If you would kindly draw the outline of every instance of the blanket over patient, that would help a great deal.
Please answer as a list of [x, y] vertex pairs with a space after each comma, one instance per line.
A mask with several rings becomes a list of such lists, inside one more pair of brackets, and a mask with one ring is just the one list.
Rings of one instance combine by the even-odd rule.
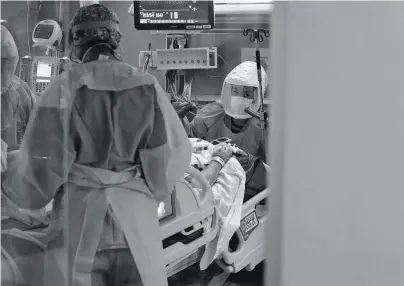
[[[212, 186], [212, 190], [214, 198], [214, 205], [218, 208], [219, 224], [219, 232], [215, 239], [206, 245], [205, 252], [200, 263], [201, 270], [205, 270], [215, 259], [219, 257], [228, 246], [230, 240], [234, 233], [240, 226], [241, 214], [245, 189], [246, 176], [244, 171], [238, 160], [232, 157], [224, 166], [219, 173], [216, 183]], [[192, 152], [191, 165], [196, 168], [202, 170], [209, 164], [212, 158], [212, 153], [215, 146], [207, 141], [195, 138], [189, 138], [192, 145]]]

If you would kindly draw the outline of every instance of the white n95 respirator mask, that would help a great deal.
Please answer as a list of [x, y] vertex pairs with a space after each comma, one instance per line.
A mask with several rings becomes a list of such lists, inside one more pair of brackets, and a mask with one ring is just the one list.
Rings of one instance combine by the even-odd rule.
[[243, 86], [228, 84], [223, 87], [222, 94], [222, 101], [226, 114], [234, 118], [239, 119], [246, 119], [252, 117], [245, 111], [247, 107], [248, 108], [253, 111], [258, 111], [260, 107], [260, 104], [257, 87]]

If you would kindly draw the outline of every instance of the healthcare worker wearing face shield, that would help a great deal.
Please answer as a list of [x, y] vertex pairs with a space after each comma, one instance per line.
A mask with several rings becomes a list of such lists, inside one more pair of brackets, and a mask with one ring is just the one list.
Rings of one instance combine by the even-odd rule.
[[[221, 96], [221, 102], [215, 102], [208, 104], [197, 113], [192, 122], [185, 124], [189, 137], [195, 137], [210, 141], [223, 137], [230, 138], [233, 144], [245, 149], [251, 154], [259, 157], [265, 161], [265, 140], [257, 120], [244, 111], [248, 107], [254, 111], [258, 111], [261, 105], [260, 95], [258, 89], [259, 85], [256, 66], [256, 62], [246, 61], [235, 67], [227, 76], [223, 84]], [[262, 68], [263, 80], [262, 84], [264, 94], [267, 84], [267, 76], [265, 70]]]
[[69, 36], [73, 57], [82, 62], [56, 78], [37, 102], [21, 146], [20, 157], [4, 185], [4, 194], [20, 206], [31, 208], [42, 208], [54, 197], [53, 213], [56, 223], [51, 222], [52, 234], [47, 245], [44, 286], [64, 285], [66, 278], [69, 285], [131, 285], [166, 286], [167, 282], [157, 211], [157, 201], [163, 201], [170, 195], [176, 181], [180, 180], [189, 167], [191, 156], [191, 146], [180, 120], [161, 87], [153, 77], [121, 61], [115, 51], [119, 46], [122, 35], [119, 31], [119, 21], [115, 13], [102, 5], [94, 4], [79, 9], [73, 18]]
[[[261, 106], [261, 96], [258, 90], [259, 86], [256, 64], [255, 62], [247, 61], [235, 67], [227, 76], [224, 81], [221, 96], [221, 102], [215, 102], [208, 104], [201, 109], [189, 124], [184, 118], [183, 122], [189, 137], [194, 137], [203, 139], [210, 142], [216, 139], [225, 138], [231, 139], [231, 143], [248, 152], [245, 156], [236, 157], [248, 174], [246, 184], [246, 192], [251, 192], [253, 194], [267, 187], [266, 175], [267, 167], [261, 162], [266, 162], [266, 140], [260, 127], [258, 119], [252, 117], [244, 111], [247, 107], [254, 111], [258, 111]], [[262, 80], [263, 94], [265, 94], [268, 80], [265, 70], [262, 68]]]
[[7, 28], [1, 25], [1, 138], [7, 143], [9, 151], [18, 149], [20, 143], [30, 116], [36, 97], [27, 84], [15, 75], [19, 59], [18, 49], [14, 40]]

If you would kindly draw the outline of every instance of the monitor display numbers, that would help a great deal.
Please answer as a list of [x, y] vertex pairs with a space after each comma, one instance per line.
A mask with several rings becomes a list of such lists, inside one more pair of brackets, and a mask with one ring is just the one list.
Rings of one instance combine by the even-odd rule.
[[214, 4], [213, 0], [174, 1], [173, 1], [134, 1], [133, 8], [134, 20], [135, 28], [138, 30], [156, 30], [160, 31], [167, 30], [209, 30], [214, 28], [215, 23]]
[[140, 1], [139, 7], [140, 20], [140, 24], [206, 24], [209, 17], [208, 1]]

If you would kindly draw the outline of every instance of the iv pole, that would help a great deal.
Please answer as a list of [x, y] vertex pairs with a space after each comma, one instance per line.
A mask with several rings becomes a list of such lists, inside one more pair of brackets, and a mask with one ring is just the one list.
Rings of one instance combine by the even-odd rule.
[[261, 63], [259, 46], [259, 42], [263, 42], [263, 36], [269, 37], [269, 31], [262, 29], [243, 29], [243, 36], [249, 36], [250, 41], [256, 43], [256, 58], [257, 70], [259, 85], [259, 93], [261, 97], [261, 104], [260, 108], [258, 112], [253, 111], [249, 107], [245, 109], [246, 113], [259, 120], [259, 124], [262, 130], [264, 136], [268, 125], [268, 116], [267, 112], [264, 107], [263, 91], [262, 86], [262, 76]]

